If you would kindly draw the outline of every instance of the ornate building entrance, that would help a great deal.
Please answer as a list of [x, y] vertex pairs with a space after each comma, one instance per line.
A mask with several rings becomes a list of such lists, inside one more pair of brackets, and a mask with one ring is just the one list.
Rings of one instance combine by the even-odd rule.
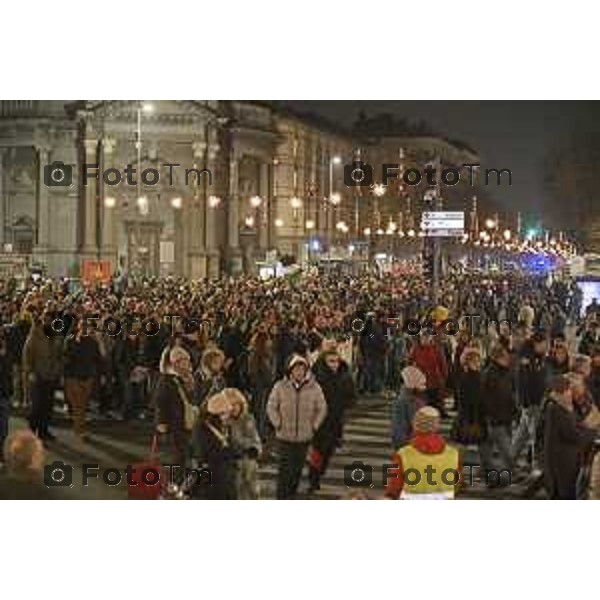
[[160, 238], [162, 226], [160, 222], [137, 222], [126, 222], [127, 250], [127, 259], [126, 263], [128, 272], [137, 276], [158, 276], [160, 273]]

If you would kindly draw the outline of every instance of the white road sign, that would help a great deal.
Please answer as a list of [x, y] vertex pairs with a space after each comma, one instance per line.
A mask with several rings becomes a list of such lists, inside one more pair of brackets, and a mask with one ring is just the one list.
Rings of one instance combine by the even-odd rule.
[[456, 211], [437, 211], [433, 212], [426, 212], [422, 213], [421, 224], [421, 229], [429, 236], [437, 236], [446, 237], [462, 235], [464, 231], [464, 212]]

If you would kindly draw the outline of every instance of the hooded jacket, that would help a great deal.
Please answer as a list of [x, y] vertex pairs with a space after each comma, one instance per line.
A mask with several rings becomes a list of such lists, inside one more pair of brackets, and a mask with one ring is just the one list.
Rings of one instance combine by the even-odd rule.
[[409, 389], [403, 386], [392, 402], [392, 440], [393, 444], [396, 449], [409, 442], [413, 432], [413, 422], [416, 411], [420, 408], [425, 405], [423, 395], [417, 391]]
[[309, 375], [300, 386], [295, 385], [289, 377], [284, 378], [276, 383], [269, 397], [266, 410], [268, 417], [274, 427], [277, 440], [291, 442], [301, 442], [305, 443], [310, 441], [325, 419], [327, 412], [327, 406], [322, 389], [313, 377]]
[[426, 375], [427, 385], [427, 389], [437, 389], [445, 386], [448, 373], [447, 362], [442, 348], [436, 341], [428, 344], [418, 344], [412, 350], [409, 362], [415, 365]]

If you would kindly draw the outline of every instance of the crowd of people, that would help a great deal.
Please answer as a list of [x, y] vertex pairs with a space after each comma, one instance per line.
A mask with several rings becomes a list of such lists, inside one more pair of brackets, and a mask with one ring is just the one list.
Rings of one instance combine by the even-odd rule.
[[[594, 302], [581, 317], [581, 295], [574, 282], [519, 275], [449, 272], [433, 299], [427, 282], [419, 275], [384, 277], [303, 272], [265, 281], [250, 277], [209, 282], [163, 278], [105, 284], [75, 289], [69, 280], [41, 280], [23, 287], [7, 280], [0, 283], [0, 441], [7, 439], [9, 414], [26, 414], [31, 432], [46, 446], [54, 441], [53, 414], [61, 398], [77, 438], [85, 444], [91, 415], [121, 421], [149, 421], [158, 436], [162, 457], [180, 465], [209, 465], [213, 481], [207, 493], [212, 498], [259, 498], [258, 465], [265, 453], [274, 452], [278, 460], [277, 498], [294, 498], [298, 492], [304, 465], [308, 463], [308, 493], [317, 491], [333, 454], [342, 443], [347, 412], [359, 396], [387, 394], [392, 400], [391, 427], [395, 461], [418, 437], [417, 421], [431, 430], [437, 418], [453, 418], [452, 441], [458, 448], [477, 446], [484, 473], [528, 469], [537, 485], [544, 485], [549, 498], [575, 498], [593, 487], [595, 432], [600, 426], [600, 308]], [[405, 325], [418, 323], [418, 332]]]

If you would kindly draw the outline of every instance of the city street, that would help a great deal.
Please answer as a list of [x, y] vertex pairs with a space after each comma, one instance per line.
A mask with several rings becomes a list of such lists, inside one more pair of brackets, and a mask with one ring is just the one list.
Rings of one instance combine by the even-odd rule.
[[[123, 471], [127, 465], [147, 461], [153, 428], [147, 423], [125, 423], [98, 419], [90, 420], [89, 440], [85, 443], [79, 441], [70, 429], [70, 420], [58, 416], [55, 431], [58, 439], [48, 443], [48, 464], [58, 460], [74, 467], [73, 476], [73, 487], [54, 488], [58, 499], [128, 499], [125, 474], [120, 485], [112, 487], [104, 484], [101, 480], [103, 469], [114, 468]], [[361, 398], [349, 414], [342, 447], [337, 451], [321, 484], [321, 489], [313, 494], [306, 493], [307, 481], [303, 479], [299, 499], [346, 499], [363, 490], [372, 499], [382, 498], [384, 490], [382, 483], [382, 465], [390, 463], [392, 452], [390, 440], [390, 398], [369, 396]], [[509, 487], [498, 491], [487, 489], [483, 481], [474, 480], [473, 485], [464, 485], [459, 499], [521, 499], [526, 489], [526, 483], [522, 477]], [[372, 488], [348, 487], [344, 481], [344, 468], [356, 461], [360, 461], [373, 468]], [[259, 471], [261, 495], [262, 499], [274, 499], [277, 466], [271, 455], [271, 460], [262, 460]], [[100, 464], [99, 478], [90, 478], [88, 487], [83, 487], [81, 464]], [[465, 464], [478, 464], [478, 453], [473, 446], [465, 455]], [[21, 417], [11, 422], [13, 429], [27, 426]], [[441, 428], [445, 436], [450, 432], [450, 421], [446, 420]], [[465, 476], [468, 480], [470, 470], [466, 469]]]

